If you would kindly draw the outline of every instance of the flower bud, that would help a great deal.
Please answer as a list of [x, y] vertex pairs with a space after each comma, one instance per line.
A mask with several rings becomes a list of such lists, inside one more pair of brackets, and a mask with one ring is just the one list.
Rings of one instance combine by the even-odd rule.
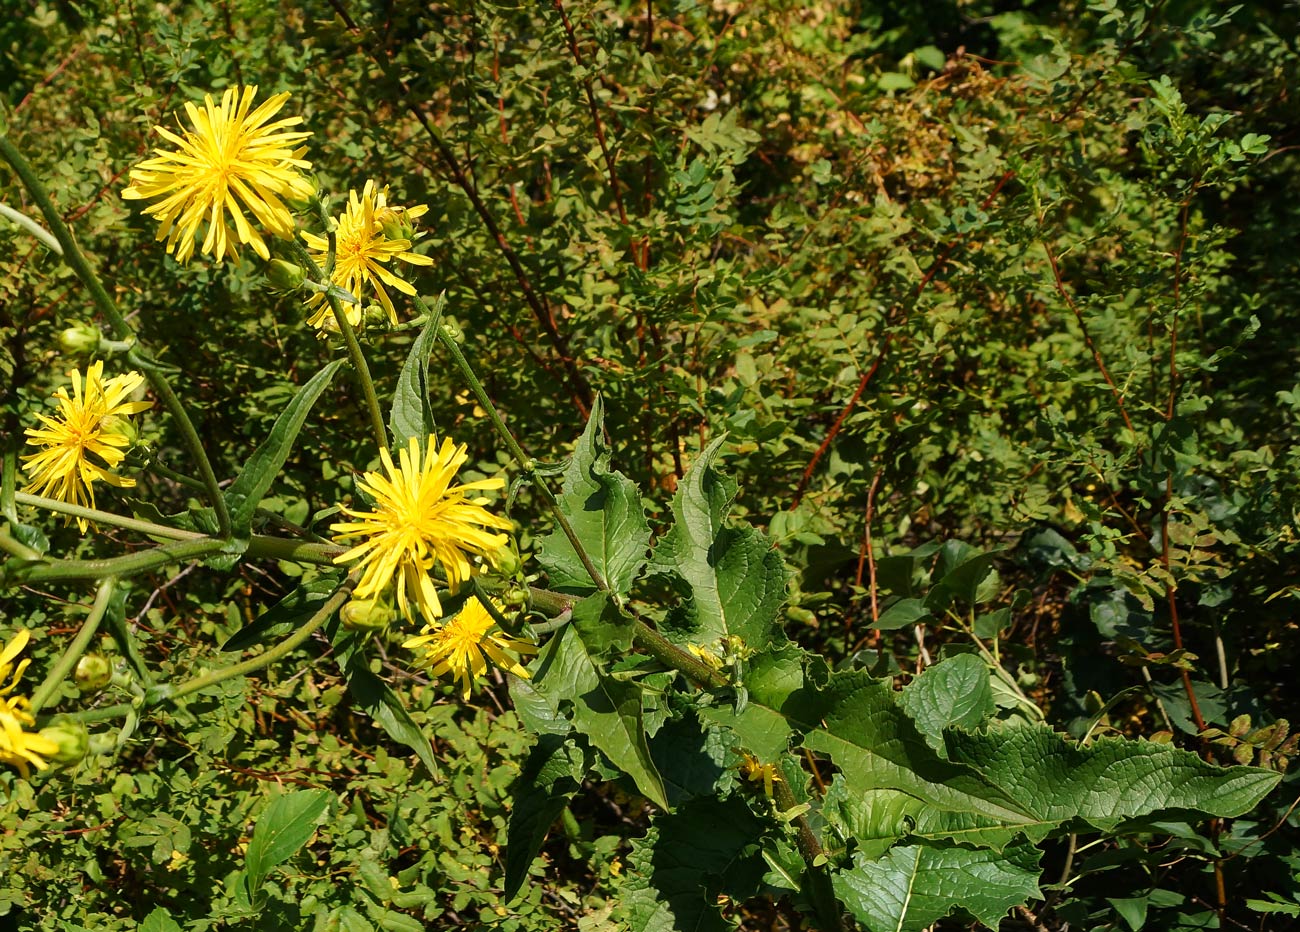
[[522, 565], [518, 554], [509, 546], [503, 546], [493, 554], [491, 558], [497, 569], [503, 576], [512, 577], [518, 572]]
[[371, 303], [364, 308], [362, 319], [363, 328], [374, 328], [387, 329], [391, 326], [392, 321], [387, 311], [379, 305]]
[[292, 292], [301, 287], [306, 277], [306, 272], [302, 267], [282, 259], [272, 259], [268, 265], [266, 275], [269, 283], [275, 290], [283, 292]]
[[99, 348], [102, 335], [97, 327], [85, 322], [77, 322], [61, 332], [58, 337], [58, 342], [62, 350], [69, 355], [79, 357], [83, 356], [88, 357], [93, 355]]
[[414, 239], [416, 234], [415, 228], [404, 209], [400, 208], [386, 207], [375, 212], [375, 221], [379, 224], [384, 235], [389, 240], [403, 240], [410, 241]]
[[312, 205], [317, 198], [320, 190], [319, 182], [314, 173], [306, 174], [301, 180], [305, 180], [310, 189], [309, 193], [301, 196], [295, 193], [284, 195], [284, 200], [293, 210], [300, 211], [305, 210]]
[[112, 667], [107, 658], [97, 653], [87, 653], [79, 659], [74, 672], [74, 680], [79, 690], [84, 693], [95, 692], [101, 690], [109, 684], [112, 678]]
[[124, 438], [128, 441], [129, 446], [135, 446], [139, 441], [139, 432], [137, 427], [129, 418], [116, 415], [106, 415], [100, 418], [99, 427], [105, 433], [112, 433]]
[[352, 599], [340, 610], [340, 617], [345, 628], [358, 631], [380, 631], [386, 628], [394, 618], [395, 613], [391, 606], [384, 599]]
[[51, 760], [63, 764], [76, 763], [86, 756], [90, 743], [89, 733], [84, 725], [75, 722], [63, 721], [40, 730], [39, 735], [57, 746], [57, 750], [49, 756]]

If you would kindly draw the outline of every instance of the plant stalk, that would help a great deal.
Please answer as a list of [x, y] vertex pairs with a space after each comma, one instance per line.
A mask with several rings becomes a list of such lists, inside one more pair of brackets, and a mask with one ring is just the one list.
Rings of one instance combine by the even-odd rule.
[[115, 587], [115, 579], [109, 577], [100, 582], [89, 614], [74, 639], [51, 669], [44, 680], [33, 694], [30, 701], [30, 713], [35, 716], [52, 697], [90, 645], [109, 606]]

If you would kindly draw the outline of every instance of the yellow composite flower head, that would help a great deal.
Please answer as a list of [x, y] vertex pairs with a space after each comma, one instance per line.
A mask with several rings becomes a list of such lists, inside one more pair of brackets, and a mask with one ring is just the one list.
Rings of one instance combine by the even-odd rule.
[[413, 600], [427, 619], [439, 618], [443, 612], [429, 572], [435, 563], [443, 567], [449, 587], [454, 590], [473, 575], [469, 554], [491, 558], [509, 541], [506, 535], [488, 529], [511, 530], [511, 521], [486, 511], [487, 498], [468, 496], [471, 492], [501, 488], [505, 481], [498, 477], [453, 486], [456, 473], [467, 459], [466, 448], [445, 437], [440, 448], [431, 436], [424, 452], [415, 436], [400, 453], [397, 468], [387, 450], [380, 450], [384, 472], [366, 472], [357, 486], [375, 502], [373, 512], [341, 506], [343, 513], [356, 520], [332, 524], [336, 542], [361, 540], [334, 561], [348, 563], [359, 560], [364, 569], [353, 599], [373, 599], [395, 580], [398, 606], [405, 618], [413, 618], [409, 602]]
[[[408, 208], [393, 207], [388, 204], [388, 187], [378, 189], [374, 181], [367, 181], [360, 196], [354, 190], [350, 191], [348, 205], [337, 219], [335, 264], [331, 276], [331, 282], [351, 293], [361, 303], [341, 302], [352, 326], [360, 326], [368, 292], [372, 290], [393, 324], [397, 323], [396, 312], [385, 285], [405, 294], [414, 296], [416, 289], [386, 266], [396, 258], [412, 265], [429, 266], [433, 259], [411, 252], [413, 229], [410, 223], [427, 213], [427, 205]], [[317, 292], [306, 303], [312, 313], [308, 320], [309, 325], [323, 331], [338, 331], [338, 325], [325, 295]], [[328, 255], [328, 239], [305, 231], [301, 234], [318, 264], [324, 264]]]
[[45, 758], [56, 754], [60, 749], [53, 741], [39, 734], [28, 732], [24, 729], [35, 725], [28, 698], [10, 695], [17, 686], [29, 662], [26, 658], [15, 665], [15, 660], [29, 642], [31, 632], [21, 628], [0, 652], [0, 685], [0, 712], [0, 763], [10, 764], [18, 768], [24, 778], [29, 777], [29, 766], [35, 766], [39, 771], [49, 766]]
[[257, 86], [226, 89], [219, 105], [207, 94], [202, 109], [189, 101], [184, 105], [192, 128], [177, 134], [160, 125], [153, 128], [177, 150], [155, 149], [156, 155], [130, 171], [131, 185], [121, 193], [124, 199], [157, 200], [143, 211], [162, 223], [157, 236], [180, 263], [191, 258], [202, 222], [208, 223], [201, 249], [219, 261], [237, 254], [236, 243], [249, 244], [264, 260], [270, 257], [262, 232], [291, 240], [296, 228], [294, 217], [282, 199], [304, 199], [314, 195], [314, 184], [301, 173], [312, 165], [302, 158], [307, 148], [293, 148], [312, 133], [287, 129], [302, 122], [300, 115], [271, 121], [291, 96], [286, 92], [275, 95], [253, 109]]
[[[125, 417], [151, 407], [149, 402], [134, 402], [126, 400], [143, 381], [143, 375], [134, 371], [104, 379], [102, 361], [95, 361], [87, 370], [84, 379], [78, 370], [71, 370], [72, 395], [64, 385], [55, 390], [53, 397], [59, 408], [55, 415], [36, 414], [42, 426], [25, 429], [29, 444], [42, 448], [39, 452], [23, 457], [23, 467], [33, 478], [25, 490], [72, 504], [95, 507], [93, 483], [99, 480], [118, 487], [133, 487], [136, 481], [111, 473], [121, 462], [131, 442]], [[84, 532], [87, 526], [86, 519], [77, 518], [79, 527]]]
[[496, 666], [522, 678], [529, 678], [529, 672], [521, 665], [519, 655], [537, 653], [535, 645], [508, 635], [498, 629], [492, 616], [477, 597], [470, 597], [458, 614], [441, 625], [426, 625], [423, 634], [405, 641], [403, 647], [420, 653], [415, 665], [430, 670], [431, 675], [438, 676], [451, 673], [453, 680], [461, 682], [463, 698], [469, 698], [472, 682], [485, 674], [489, 660]]

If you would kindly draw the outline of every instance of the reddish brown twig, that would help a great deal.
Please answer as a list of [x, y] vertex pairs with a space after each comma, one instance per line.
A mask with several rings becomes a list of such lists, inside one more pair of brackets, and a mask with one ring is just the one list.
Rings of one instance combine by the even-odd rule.
[[[868, 384], [888, 353], [893, 338], [892, 323], [900, 307], [896, 304], [886, 316], [883, 324], [884, 334], [880, 348], [870, 368], [862, 377], [856, 390], [837, 418], [805, 470], [796, 489], [791, 508], [797, 507], [807, 486], [821, 459], [829, 449], [844, 422], [853, 410]], [[963, 238], [965, 234], [959, 234], [948, 242], [941, 253], [923, 277], [913, 295], [913, 305]], [[1015, 172], [1009, 170], [1002, 175], [990, 193], [981, 204], [981, 210], [987, 210], [1007, 182], [1015, 176]]]
[[[862, 584], [864, 565], [868, 569], [870, 606], [873, 629], [879, 618], [878, 591], [872, 532], [876, 494], [885, 468], [882, 464], [876, 471], [869, 486], [865, 511], [863, 538], [859, 553], [854, 586], [860, 588]], [[846, 614], [846, 644], [852, 644], [852, 611]], [[875, 627], [875, 649], [880, 650], [881, 632]]]
[[1130, 432], [1134, 431], [1133, 425], [1120, 392], [1087, 329], [1080, 310], [1072, 297], [1065, 288], [1056, 256], [1052, 252], [1045, 239], [1042, 245], [1052, 271], [1056, 289], [1072, 312], [1098, 368], [1111, 391], [1123, 420]]

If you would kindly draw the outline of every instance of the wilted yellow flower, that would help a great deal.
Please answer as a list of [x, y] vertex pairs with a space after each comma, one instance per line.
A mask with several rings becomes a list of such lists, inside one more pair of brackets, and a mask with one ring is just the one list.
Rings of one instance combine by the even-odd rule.
[[753, 755], [747, 752], [742, 752], [744, 758], [739, 766], [740, 774], [747, 780], [753, 783], [763, 785], [765, 796], [772, 797], [774, 784], [782, 782], [782, 778], [777, 771], [774, 764], [763, 762]]
[[[389, 206], [387, 202], [388, 188], [377, 189], [374, 181], [367, 181], [360, 197], [355, 190], [350, 191], [348, 205], [337, 219], [335, 264], [331, 276], [331, 282], [351, 293], [360, 303], [344, 302], [344, 309], [352, 326], [360, 326], [367, 291], [371, 288], [393, 324], [397, 323], [396, 313], [385, 284], [409, 296], [416, 293], [416, 289], [384, 265], [396, 258], [413, 265], [429, 266], [433, 259], [411, 252], [411, 222], [427, 213], [426, 205], [407, 209]], [[317, 293], [307, 300], [307, 307], [313, 312], [307, 321], [314, 327], [324, 330], [338, 330], [332, 310], [324, 294]], [[301, 234], [317, 262], [324, 263], [328, 254], [328, 239], [305, 231]], [[393, 236], [404, 233], [409, 236]]]
[[121, 193], [124, 199], [161, 199], [144, 210], [162, 224], [157, 236], [181, 263], [192, 256], [201, 222], [208, 221], [201, 251], [212, 254], [218, 262], [237, 253], [236, 242], [250, 245], [265, 260], [270, 254], [261, 232], [265, 231], [283, 239], [293, 238], [296, 220], [281, 198], [303, 199], [315, 193], [313, 183], [301, 173], [312, 165], [302, 158], [307, 148], [292, 148], [312, 133], [286, 130], [302, 122], [299, 116], [269, 122], [281, 109], [290, 96], [287, 92], [275, 95], [250, 112], [258, 87], [227, 88], [219, 106], [206, 94], [203, 110], [189, 102], [184, 105], [193, 128], [178, 135], [159, 125], [154, 130], [177, 147], [179, 151], [155, 150], [157, 154], [130, 171], [131, 185]]
[[403, 647], [420, 652], [415, 665], [430, 670], [431, 675], [440, 676], [449, 673], [462, 684], [462, 696], [469, 698], [472, 681], [486, 673], [488, 660], [498, 667], [523, 678], [529, 678], [529, 672], [521, 665], [519, 654], [536, 654], [536, 645], [511, 637], [497, 629], [493, 617], [476, 597], [470, 597], [459, 613], [441, 625], [425, 625], [424, 634], [405, 641]]
[[25, 659], [15, 665], [14, 660], [25, 648], [30, 638], [30, 631], [21, 628], [0, 652], [0, 683], [8, 682], [0, 688], [0, 762], [10, 764], [18, 768], [24, 778], [29, 776], [29, 764], [40, 770], [49, 766], [45, 758], [57, 754], [61, 748], [55, 742], [38, 734], [26, 732], [25, 728], [33, 726], [35, 721], [29, 710], [29, 700], [21, 696], [11, 696], [30, 661]]
[[500, 488], [505, 482], [499, 477], [458, 485], [451, 484], [467, 457], [465, 446], [444, 438], [440, 449], [431, 436], [426, 451], [421, 451], [417, 438], [412, 437], [407, 448], [399, 451], [400, 467], [395, 468], [387, 449], [380, 451], [385, 474], [369, 471], [358, 482], [359, 488], [375, 502], [375, 511], [357, 511], [342, 505], [343, 513], [358, 520], [332, 524], [336, 541], [363, 540], [335, 559], [336, 564], [361, 560], [364, 571], [353, 598], [374, 599], [400, 574], [396, 587], [399, 610], [409, 619], [412, 615], [408, 598], [413, 599], [427, 619], [440, 617], [442, 611], [429, 571], [436, 562], [443, 567], [450, 588], [457, 588], [473, 574], [468, 553], [490, 557], [508, 541], [506, 536], [485, 529], [511, 530], [512, 523], [485, 510], [488, 498], [466, 496], [469, 492]]
[[[130, 446], [130, 430], [123, 417], [149, 408], [149, 402], [133, 402], [125, 400], [143, 381], [143, 375], [133, 371], [104, 380], [102, 360], [89, 365], [84, 380], [78, 370], [70, 370], [73, 392], [71, 398], [63, 385], [55, 390], [53, 397], [60, 409], [55, 416], [36, 414], [42, 426], [25, 430], [30, 444], [43, 448], [40, 452], [23, 457], [24, 469], [33, 476], [26, 490], [72, 504], [95, 506], [93, 483], [98, 479], [118, 487], [133, 487], [134, 479], [118, 476], [109, 471], [120, 464], [124, 456], [123, 449]], [[86, 531], [86, 519], [77, 518], [80, 529]]]

